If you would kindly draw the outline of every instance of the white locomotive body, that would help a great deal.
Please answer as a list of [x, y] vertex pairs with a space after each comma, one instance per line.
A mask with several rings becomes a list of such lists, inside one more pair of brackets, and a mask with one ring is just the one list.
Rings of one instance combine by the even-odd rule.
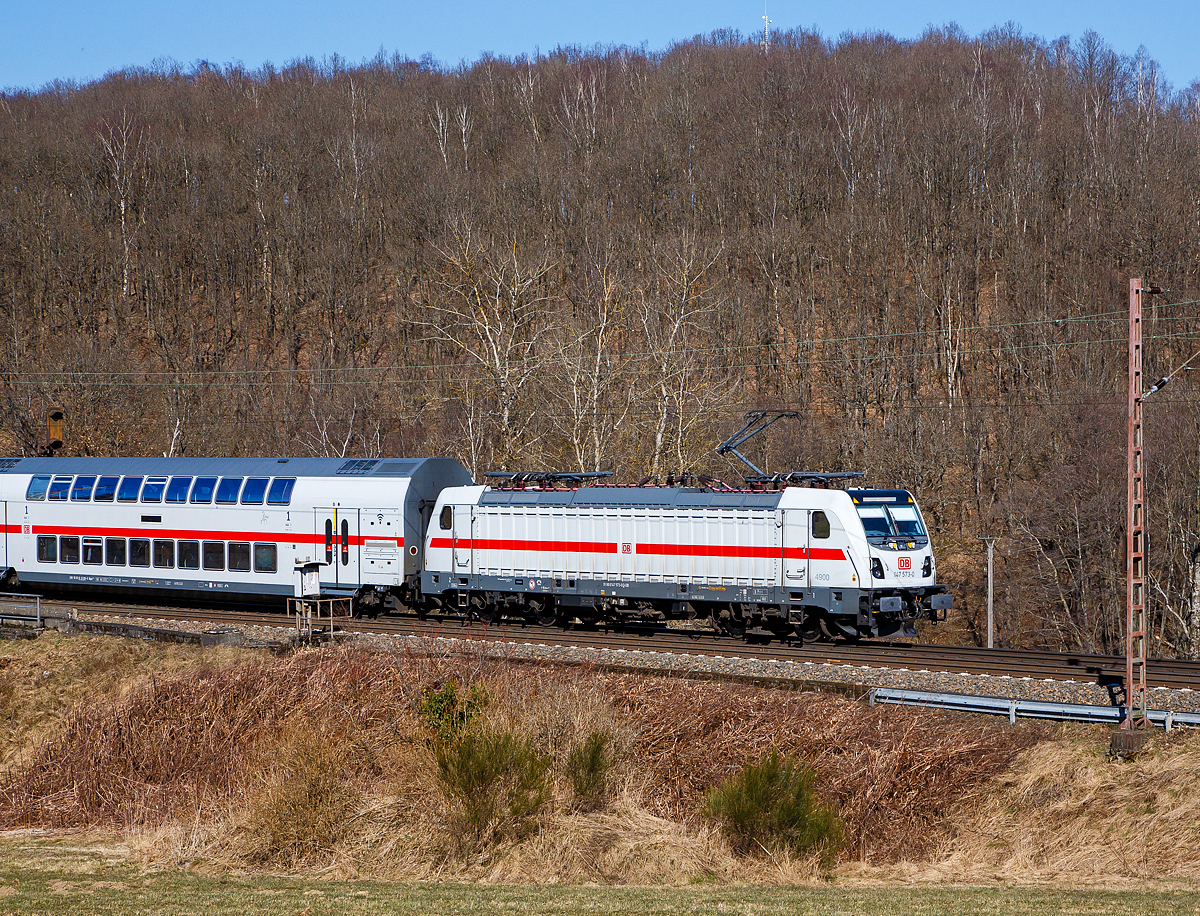
[[4, 514], [4, 538], [0, 548], [0, 565], [8, 582], [116, 594], [168, 593], [178, 596], [290, 596], [296, 593], [298, 568], [318, 563], [322, 590], [335, 595], [354, 595], [362, 605], [377, 605], [392, 593], [402, 597], [423, 566], [424, 533], [435, 499], [444, 488], [471, 481], [463, 466], [449, 459], [378, 460], [175, 458], [55, 458], [5, 459], [0, 464], [0, 509]]
[[938, 584], [928, 535], [911, 494], [895, 490], [842, 490], [799, 487], [751, 491], [679, 487], [599, 486], [569, 488], [457, 487], [441, 493], [428, 531], [421, 583], [422, 600], [447, 609], [460, 608], [486, 617], [512, 613], [550, 622], [556, 619], [712, 617], [725, 631], [858, 637], [914, 634], [913, 622], [923, 616], [938, 620], [952, 601]]

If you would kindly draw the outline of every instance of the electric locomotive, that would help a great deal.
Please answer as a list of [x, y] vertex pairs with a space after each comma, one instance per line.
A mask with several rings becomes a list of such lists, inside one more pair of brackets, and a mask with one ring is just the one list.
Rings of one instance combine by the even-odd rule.
[[847, 475], [805, 475], [819, 487], [783, 486], [777, 489], [736, 489], [708, 486], [611, 486], [578, 479], [581, 475], [543, 475], [534, 481], [514, 474], [504, 485], [446, 488], [438, 498], [426, 538], [418, 601], [422, 608], [465, 612], [487, 619], [503, 615], [530, 617], [547, 624], [560, 620], [711, 618], [722, 631], [735, 635], [878, 637], [915, 635], [916, 619], [943, 619], [953, 599], [938, 582], [928, 534], [914, 497], [905, 490], [828, 489], [828, 478]]

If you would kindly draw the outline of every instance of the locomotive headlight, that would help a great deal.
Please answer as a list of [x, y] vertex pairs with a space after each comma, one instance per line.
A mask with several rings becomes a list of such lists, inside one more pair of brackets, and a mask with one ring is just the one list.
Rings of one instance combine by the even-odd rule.
[[882, 564], [879, 558], [872, 558], [871, 570], [873, 578], [884, 579], [884, 572]]
[[922, 569], [922, 577], [929, 577], [932, 573], [932, 555], [930, 555], [925, 558]]

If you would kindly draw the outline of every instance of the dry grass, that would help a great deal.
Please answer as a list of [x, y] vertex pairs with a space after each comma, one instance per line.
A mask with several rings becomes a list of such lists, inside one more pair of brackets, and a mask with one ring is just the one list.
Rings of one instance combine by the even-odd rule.
[[1156, 737], [1139, 757], [1129, 763], [1112, 760], [1105, 755], [1111, 731], [1068, 726], [1054, 738], [1024, 752], [1011, 769], [969, 800], [932, 871], [972, 880], [1069, 881], [1094, 885], [1122, 878], [1200, 880], [1200, 735], [1191, 732]]
[[1017, 752], [1039, 741], [1047, 732], [1040, 726], [1023, 724], [1015, 728], [993, 721], [933, 714], [919, 710], [871, 708], [834, 696], [757, 690], [745, 687], [628, 676], [612, 679], [616, 700], [639, 731], [637, 754], [646, 771], [651, 811], [669, 819], [694, 820], [706, 790], [774, 748], [807, 762], [817, 774], [817, 790], [836, 807], [845, 824], [847, 849], [853, 858], [884, 861], [925, 856], [945, 833], [947, 816], [967, 791], [1005, 769]]
[[[819, 882], [820, 862], [764, 853], [740, 858], [701, 813], [705, 791], [774, 747], [813, 768], [818, 793], [837, 808], [846, 828], [847, 847], [839, 875], [862, 874], [863, 863], [884, 863], [905, 880], [1012, 879], [1014, 874], [1069, 874], [1086, 864], [1094, 873], [1195, 875], [1200, 793], [1187, 778], [1200, 763], [1200, 742], [1165, 742], [1133, 766], [1106, 762], [1083, 734], [892, 708], [872, 709], [840, 698], [740, 686], [509, 664], [467, 656], [438, 658], [338, 650], [205, 663], [207, 656], [131, 683], [128, 672], [149, 661], [116, 659], [124, 674], [93, 702], [79, 704], [0, 781], [0, 826], [122, 830], [145, 860], [190, 863], [205, 871], [318, 869], [324, 873], [410, 879], [645, 884]], [[459, 803], [437, 782], [436, 735], [422, 714], [422, 698], [451, 682], [484, 698], [471, 728], [516, 736], [549, 761], [547, 800], [531, 831], [490, 834], [485, 842], [462, 845]], [[593, 809], [579, 810], [570, 762], [593, 734], [608, 735], [612, 762], [605, 793]], [[64, 683], [59, 699], [84, 693]]]
[[66, 717], [80, 701], [114, 700], [133, 685], [150, 676], [171, 676], [195, 669], [196, 665], [224, 666], [246, 658], [246, 653], [224, 648], [202, 650], [196, 647], [174, 646], [105, 637], [65, 637], [48, 632], [36, 640], [0, 641], [0, 770], [22, 764], [35, 746], [57, 733]]

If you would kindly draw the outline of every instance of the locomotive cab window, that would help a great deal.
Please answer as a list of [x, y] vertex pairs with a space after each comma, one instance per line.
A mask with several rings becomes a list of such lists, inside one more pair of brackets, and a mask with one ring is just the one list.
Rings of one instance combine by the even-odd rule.
[[281, 506], [290, 504], [292, 492], [296, 482], [296, 478], [275, 478], [272, 483], [267, 498], [267, 504]]
[[237, 504], [239, 493], [241, 489], [243, 478], [239, 477], [226, 477], [221, 479], [216, 491], [215, 501], [219, 504]]
[[121, 478], [114, 476], [101, 476], [98, 480], [93, 495], [93, 500], [99, 502], [112, 502], [116, 493], [118, 483]]
[[192, 481], [192, 477], [172, 477], [166, 491], [166, 502], [173, 503], [183, 503], [187, 501], [188, 494]]
[[76, 478], [71, 491], [71, 501], [90, 501], [93, 488], [96, 480], [96, 476], [85, 476], [81, 475]]
[[26, 492], [26, 499], [30, 501], [37, 501], [44, 500], [51, 480], [51, 476], [35, 476], [31, 480]]
[[245, 486], [242, 491], [241, 498], [242, 505], [260, 505], [263, 503], [269, 481], [269, 478], [256, 478], [252, 477], [247, 479]]
[[814, 511], [812, 515], [812, 537], [816, 539], [826, 539], [830, 537], [831, 533], [831, 529], [829, 520], [826, 514], [822, 511]]
[[57, 563], [57, 538], [52, 536], [38, 536], [37, 541], [37, 558], [39, 562], [50, 563]]
[[448, 505], [442, 507], [439, 519], [439, 525], [442, 530], [450, 530], [452, 526], [452, 507]]
[[122, 479], [117, 491], [117, 501], [122, 502], [137, 502], [139, 494], [143, 480], [141, 476], [127, 476]]
[[896, 534], [886, 509], [881, 506], [858, 506], [857, 510], [864, 526], [865, 532], [868, 537], [888, 537]]
[[889, 507], [888, 511], [900, 535], [904, 537], [925, 537], [926, 534], [915, 507], [911, 506], [896, 506]]

